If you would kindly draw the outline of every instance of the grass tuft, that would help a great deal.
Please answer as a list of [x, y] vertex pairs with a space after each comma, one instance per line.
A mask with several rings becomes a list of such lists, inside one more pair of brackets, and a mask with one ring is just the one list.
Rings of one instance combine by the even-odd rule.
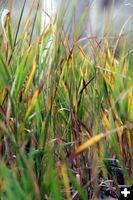
[[[4, 29], [7, 39], [5, 40], [5, 35], [1, 32], [0, 39], [0, 200], [29, 199], [52, 199], [56, 200], [63, 199], [95, 199], [101, 195], [101, 183], [107, 183], [111, 193], [115, 187], [116, 197], [118, 185], [125, 184], [133, 184], [133, 119], [133, 81], [132, 77], [133, 71], [132, 66], [133, 62], [132, 57], [132, 50], [128, 51], [129, 45], [129, 41], [126, 37], [119, 34], [117, 39], [111, 40], [105, 36], [101, 42], [96, 38], [92, 39], [88, 46], [77, 43], [76, 39], [70, 47], [68, 36], [62, 31], [62, 19], [59, 19], [58, 28], [54, 33], [52, 21], [48, 29], [34, 38], [33, 35], [35, 23], [38, 15], [38, 7], [36, 10], [32, 27], [30, 33], [27, 25], [21, 35], [19, 31], [26, 1], [25, 0], [21, 13], [16, 33], [15, 34], [10, 15], [7, 18]], [[84, 15], [79, 23], [75, 37], [79, 34], [80, 24], [84, 19]], [[37, 27], [41, 27], [40, 23]], [[88, 47], [89, 51], [85, 51]], [[117, 56], [117, 49], [119, 52]]]

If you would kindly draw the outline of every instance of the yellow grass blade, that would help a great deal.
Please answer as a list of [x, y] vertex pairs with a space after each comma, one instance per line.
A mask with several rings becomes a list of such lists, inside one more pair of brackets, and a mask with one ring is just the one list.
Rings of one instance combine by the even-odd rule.
[[98, 142], [106, 136], [106, 135], [102, 133], [97, 135], [96, 135], [88, 140], [88, 141], [81, 145], [75, 150], [75, 154], [78, 154], [82, 152], [91, 146], [92, 146]]
[[101, 140], [115, 132], [119, 132], [122, 131], [128, 127], [127, 125], [122, 125], [124, 126], [121, 126], [117, 128], [112, 130], [105, 133], [101, 133], [94, 136], [88, 140], [88, 141], [83, 144], [82, 144], [78, 147], [77, 148], [75, 151], [74, 155], [80, 154], [80, 153], [84, 151], [88, 148], [92, 146], [101, 141]]
[[3, 87], [0, 93], [0, 105], [2, 105], [5, 95], [6, 89], [3, 85]]
[[[123, 130], [121, 130], [117, 132], [118, 136], [119, 143], [120, 147], [121, 155], [123, 155]], [[118, 127], [121, 125], [122, 125], [122, 123], [120, 119], [119, 117], [115, 123], [117, 128]]]
[[34, 59], [33, 65], [30, 72], [29, 76], [27, 80], [24, 92], [24, 97], [25, 97], [28, 90], [30, 86], [30, 84], [34, 76], [36, 70], [37, 64], [36, 63], [36, 59]]
[[37, 102], [39, 94], [39, 92], [37, 89], [36, 92], [35, 92], [33, 97], [32, 98], [31, 103], [27, 111], [25, 116], [24, 121], [26, 121], [30, 113], [35, 106]]
[[104, 111], [102, 110], [104, 109], [101, 109], [101, 113], [104, 125], [107, 127], [105, 128], [109, 128], [110, 126], [109, 120], [106, 115]]
[[128, 144], [130, 151], [132, 148], [132, 138], [131, 140], [132, 136], [132, 135], [130, 131], [128, 129], [127, 132], [127, 138]]
[[70, 190], [69, 179], [67, 173], [67, 169], [65, 164], [62, 164], [61, 167], [61, 173], [62, 175], [65, 188], [65, 189], [67, 200], [71, 200]]
[[128, 95], [128, 114], [131, 121], [133, 121], [133, 91], [131, 91]]

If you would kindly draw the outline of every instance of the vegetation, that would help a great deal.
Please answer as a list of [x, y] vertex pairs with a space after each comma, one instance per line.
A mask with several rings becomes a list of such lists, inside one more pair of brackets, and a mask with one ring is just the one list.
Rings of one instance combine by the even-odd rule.
[[[12, 28], [10, 14], [7, 15], [4, 30], [1, 34], [0, 39], [0, 200], [12, 200], [49, 199], [53, 200], [68, 199], [97, 199], [98, 195], [106, 195], [106, 191], [101, 190], [102, 185], [110, 189], [110, 193], [118, 191], [118, 184], [133, 184], [133, 119], [133, 80], [132, 78], [133, 70], [132, 66], [133, 62], [132, 50], [129, 51], [129, 40], [126, 35], [120, 35], [111, 41], [105, 36], [100, 42], [96, 38], [91, 40], [89, 46], [77, 45], [75, 41], [70, 47], [66, 36], [62, 34], [62, 20], [59, 20], [56, 32], [53, 31], [53, 22], [46, 31], [34, 38], [32, 37], [36, 17], [36, 13], [31, 31], [28, 31], [29, 23], [29, 18], [21, 35], [19, 32], [21, 25], [21, 19], [24, 7], [23, 7], [16, 32]], [[91, 49], [92, 54], [88, 54], [86, 49]], [[52, 39], [52, 43], [47, 44], [50, 39]], [[40, 32], [40, 25], [38, 25], [38, 32]], [[119, 54], [115, 54], [119, 48]]]

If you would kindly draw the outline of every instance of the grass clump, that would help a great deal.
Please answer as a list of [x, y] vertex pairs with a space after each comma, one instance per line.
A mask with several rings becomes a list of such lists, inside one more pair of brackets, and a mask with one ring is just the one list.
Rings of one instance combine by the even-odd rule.
[[[7, 16], [4, 31], [0, 37], [0, 159], [0, 200], [29, 199], [52, 199], [56, 200], [63, 199], [95, 199], [102, 194], [101, 187], [105, 184], [110, 190], [110, 195], [115, 191], [117, 197], [117, 188], [119, 184], [133, 184], [133, 139], [132, 135], [133, 125], [133, 97], [132, 62], [132, 51], [127, 52], [128, 46], [126, 35], [111, 42], [112, 48], [110, 46], [110, 40], [106, 37], [100, 43], [96, 38], [91, 41], [93, 53], [88, 55], [84, 49], [91, 48], [81, 45], [77, 45], [75, 41], [70, 49], [67, 36], [62, 39], [61, 22], [59, 21], [60, 27], [53, 33], [53, 24], [44, 32], [33, 39], [32, 35], [34, 28], [34, 24], [30, 32], [25, 28], [22, 34], [19, 36], [19, 29], [21, 25], [21, 17], [23, 13], [24, 7], [23, 7], [16, 35], [12, 29], [10, 14]], [[119, 54], [116, 58], [116, 51], [119, 45]], [[102, 193], [106, 197], [106, 189]], [[52, 38], [52, 43], [47, 44]]]

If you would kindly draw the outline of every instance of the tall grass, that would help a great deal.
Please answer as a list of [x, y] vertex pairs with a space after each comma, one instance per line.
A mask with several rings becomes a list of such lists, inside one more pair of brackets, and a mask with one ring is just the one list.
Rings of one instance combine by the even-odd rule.
[[[26, 27], [21, 35], [19, 31], [25, 4], [22, 9], [21, 15], [16, 33], [12, 29], [12, 25], [10, 15], [7, 16], [5, 27], [6, 36], [2, 33], [0, 37], [0, 200], [29, 199], [51, 199], [55, 200], [64, 199], [96, 199], [100, 189], [100, 184], [108, 182], [108, 187], [117, 189], [119, 184], [133, 184], [133, 124], [133, 81], [132, 76], [133, 72], [132, 65], [133, 61], [132, 56], [132, 51], [128, 51], [128, 43], [126, 35], [111, 42], [112, 48], [110, 48], [110, 40], [104, 37], [101, 43], [96, 39], [91, 41], [92, 46], [89, 44], [85, 49], [92, 48], [93, 53], [88, 55], [85, 50], [83, 45], [76, 45], [76, 42], [70, 49], [67, 38], [61, 39], [61, 22], [59, 22], [58, 29], [54, 33], [52, 23], [47, 31], [39, 35], [33, 39], [32, 35], [34, 28], [34, 22], [30, 34]], [[116, 50], [119, 49], [119, 54], [116, 58]], [[48, 41], [52, 39], [51, 45], [47, 45]]]

